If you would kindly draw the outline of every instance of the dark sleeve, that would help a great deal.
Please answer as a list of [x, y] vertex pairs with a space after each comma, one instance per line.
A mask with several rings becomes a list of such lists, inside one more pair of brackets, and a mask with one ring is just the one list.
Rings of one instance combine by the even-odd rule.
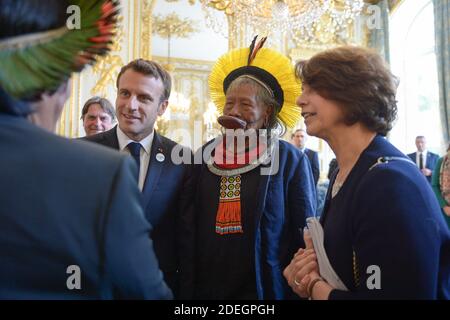
[[442, 157], [441, 159], [439, 159], [436, 165], [437, 168], [434, 171], [432, 177], [432, 187], [435, 194], [438, 200], [440, 207], [442, 208], [447, 205], [446, 202], [442, 196], [440, 182], [440, 169], [443, 159]]
[[316, 196], [316, 191], [310, 165], [305, 154], [301, 153], [300, 158], [295, 169], [293, 178], [289, 187], [288, 204], [285, 204], [289, 207], [290, 213], [293, 219], [292, 231], [298, 240], [295, 244], [295, 251], [304, 246], [302, 234], [302, 231], [306, 224], [306, 218], [308, 217], [315, 216], [317, 203]]
[[[424, 184], [418, 173], [393, 171], [388, 169], [380, 169], [376, 168], [367, 174], [354, 196], [356, 203], [349, 218], [353, 236], [353, 249], [355, 253], [360, 284], [354, 292], [348, 292], [333, 290], [330, 295], [330, 299], [432, 299], [436, 298], [438, 284], [442, 282], [439, 270], [441, 248], [444, 237], [449, 236], [443, 221], [439, 217], [440, 211], [433, 195], [427, 184]], [[379, 267], [380, 289], [370, 289], [370, 284], [374, 284], [375, 272], [370, 270], [374, 266]]]
[[312, 158], [311, 165], [313, 175], [315, 184], [316, 187], [317, 185], [319, 180], [320, 174], [320, 168], [318, 154], [317, 152], [313, 152], [312, 154]]
[[195, 213], [194, 209], [195, 187], [194, 164], [190, 165], [186, 165], [186, 172], [180, 199], [180, 218], [178, 222], [178, 229], [177, 246], [179, 254], [180, 274], [180, 282], [179, 299], [193, 299], [195, 262], [195, 234], [196, 230], [195, 225]]
[[438, 159], [439, 159], [439, 156], [436, 154], [432, 154], [431, 160], [432, 159], [430, 166], [429, 164], [429, 169], [432, 171], [434, 171], [436, 167]]
[[109, 198], [106, 217], [104, 224], [104, 266], [106, 281], [110, 283], [114, 290], [115, 294], [113, 298], [128, 299], [172, 299], [172, 293], [163, 280], [163, 275], [159, 268], [157, 259], [154, 252], [152, 241], [149, 236], [151, 228], [144, 215], [140, 200], [141, 194], [138, 189], [135, 177], [137, 168], [130, 158], [125, 156], [114, 179]]

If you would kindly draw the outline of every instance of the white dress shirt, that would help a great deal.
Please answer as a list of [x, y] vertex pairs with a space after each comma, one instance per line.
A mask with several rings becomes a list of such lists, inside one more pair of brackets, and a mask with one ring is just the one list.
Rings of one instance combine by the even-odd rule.
[[427, 151], [428, 150], [423, 150], [425, 151], [421, 152], [417, 151], [416, 154], [416, 163], [417, 167], [421, 168], [420, 167], [420, 154], [422, 153], [423, 155], [423, 168], [426, 168]]
[[129, 143], [134, 142], [141, 144], [140, 157], [140, 161], [139, 180], [138, 182], [139, 188], [142, 192], [147, 173], [150, 160], [150, 156], [152, 144], [154, 136], [154, 131], [149, 135], [140, 141], [135, 141], [131, 139], [121, 130], [119, 126], [117, 126], [117, 135], [120, 151], [125, 153], [131, 155], [131, 154], [127, 147]]

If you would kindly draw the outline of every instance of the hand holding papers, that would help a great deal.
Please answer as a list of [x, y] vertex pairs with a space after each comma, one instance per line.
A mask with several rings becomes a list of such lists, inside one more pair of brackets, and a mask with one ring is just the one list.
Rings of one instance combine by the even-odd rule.
[[317, 258], [320, 274], [321, 277], [326, 280], [329, 285], [336, 289], [340, 290], [349, 291], [345, 285], [336, 273], [332, 267], [327, 256], [324, 246], [324, 236], [323, 229], [318, 219], [314, 217], [309, 217], [311, 218], [307, 218], [307, 225], [312, 241]]

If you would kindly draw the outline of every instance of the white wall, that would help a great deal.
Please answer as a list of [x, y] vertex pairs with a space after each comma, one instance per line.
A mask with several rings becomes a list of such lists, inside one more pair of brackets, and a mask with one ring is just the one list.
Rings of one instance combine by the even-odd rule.
[[390, 141], [405, 153], [415, 152], [415, 136], [420, 135], [426, 135], [428, 143], [428, 150], [441, 154], [444, 150], [444, 143], [442, 137], [442, 130], [439, 111], [439, 105], [436, 58], [434, 52], [434, 27], [433, 6], [431, 0], [416, 0], [412, 1], [404, 1], [391, 16], [390, 24], [391, 67], [394, 74], [400, 78], [400, 83], [397, 94], [398, 106], [398, 120], [390, 135]]
[[[190, 5], [187, 0], [180, 0], [177, 2], [167, 2], [164, 0], [157, 0], [153, 13], [155, 15], [161, 15], [165, 16], [174, 12], [181, 18], [188, 18], [196, 21], [199, 32], [194, 34], [187, 39], [181, 38], [172, 38], [171, 43], [171, 57], [178, 58], [212, 61], [217, 60], [220, 56], [228, 51], [228, 40], [223, 36], [206, 27], [204, 16], [200, 3], [197, 0], [194, 5]], [[164, 39], [154, 33], [153, 37], [152, 52], [154, 56], [167, 56], [167, 39]], [[220, 12], [218, 16], [223, 18], [224, 25], [226, 25], [226, 18], [224, 14]]]

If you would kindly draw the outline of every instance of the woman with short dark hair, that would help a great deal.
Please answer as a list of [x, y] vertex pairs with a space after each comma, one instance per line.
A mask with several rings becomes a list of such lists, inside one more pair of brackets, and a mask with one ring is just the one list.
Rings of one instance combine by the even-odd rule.
[[298, 251], [284, 272], [290, 286], [299, 296], [320, 299], [448, 299], [450, 295], [450, 234], [441, 215], [439, 206], [431, 188], [416, 166], [411, 161], [384, 138], [392, 127], [397, 111], [395, 98], [397, 81], [379, 55], [368, 49], [348, 46], [327, 50], [297, 65], [297, 75], [302, 81], [303, 91], [296, 103], [301, 107], [308, 134], [324, 139], [335, 153], [339, 169], [331, 181], [320, 222], [323, 229], [323, 246], [330, 265], [337, 277], [331, 277], [324, 272], [324, 260], [317, 239], [314, 246], [306, 232], [305, 241], [307, 248]]

